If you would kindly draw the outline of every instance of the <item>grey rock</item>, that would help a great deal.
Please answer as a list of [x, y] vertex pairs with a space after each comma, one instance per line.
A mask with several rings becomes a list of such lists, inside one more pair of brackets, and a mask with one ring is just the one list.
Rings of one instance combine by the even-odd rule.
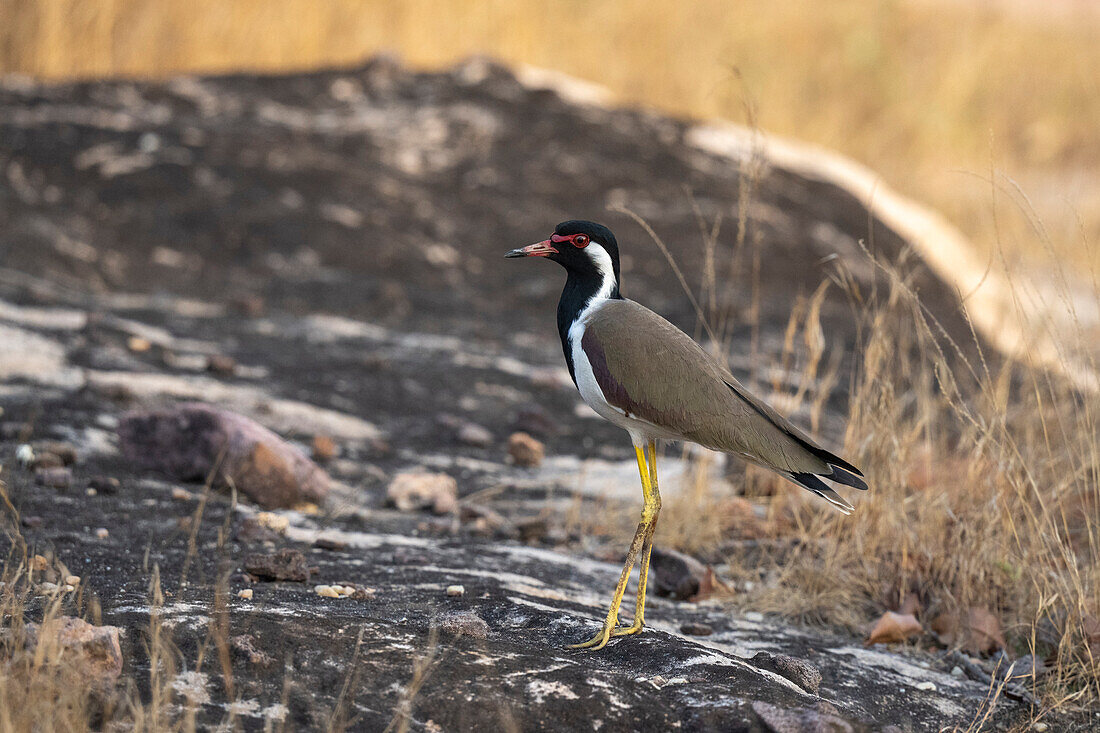
[[677, 551], [664, 549], [654, 546], [651, 558], [651, 582], [653, 590], [659, 595], [672, 597], [681, 601], [696, 596], [700, 591], [706, 576], [706, 567], [693, 557]]
[[311, 577], [310, 569], [303, 554], [296, 549], [285, 548], [274, 553], [268, 554], [251, 554], [246, 556], [243, 562], [245, 571], [259, 580], [305, 582]]

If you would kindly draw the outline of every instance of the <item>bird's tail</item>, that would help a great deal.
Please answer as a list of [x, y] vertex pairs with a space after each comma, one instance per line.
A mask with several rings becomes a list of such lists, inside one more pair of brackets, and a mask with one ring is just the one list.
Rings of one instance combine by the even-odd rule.
[[[826, 500], [837, 509], [846, 515], [850, 515], [854, 508], [848, 501], [827, 485], [816, 474], [791, 472], [785, 474], [789, 479], [806, 489]], [[860, 488], [866, 489], [867, 485], [850, 473], [834, 467], [833, 474], [826, 476], [843, 484], [855, 485], [836, 477], [839, 470], [844, 477], [864, 484]]]

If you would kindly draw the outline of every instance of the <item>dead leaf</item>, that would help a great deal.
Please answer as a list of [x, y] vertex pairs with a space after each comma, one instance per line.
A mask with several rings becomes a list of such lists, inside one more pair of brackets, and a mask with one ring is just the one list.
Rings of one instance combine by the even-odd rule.
[[868, 646], [879, 643], [890, 643], [901, 642], [912, 636], [920, 634], [922, 630], [922, 626], [912, 614], [902, 614], [887, 610], [876, 623], [865, 643]]

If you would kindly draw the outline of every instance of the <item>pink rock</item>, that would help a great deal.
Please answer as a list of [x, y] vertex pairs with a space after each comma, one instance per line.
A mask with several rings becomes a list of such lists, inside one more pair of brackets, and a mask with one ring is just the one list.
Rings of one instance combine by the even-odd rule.
[[215, 483], [223, 487], [231, 482], [241, 492], [262, 506], [270, 508], [290, 507], [305, 501], [322, 502], [328, 492], [331, 480], [328, 475], [302, 452], [256, 422], [244, 416], [201, 403], [185, 403], [164, 410], [132, 412], [122, 417], [118, 430], [122, 454], [143, 468], [162, 471], [180, 480], [204, 481], [216, 467]]
[[122, 672], [123, 660], [120, 644], [120, 628], [113, 626], [95, 626], [75, 617], [63, 616], [47, 620], [42, 624], [26, 624], [27, 641], [44, 654], [47, 661], [55, 661], [65, 667], [66, 671], [93, 685], [108, 687], [116, 681]]

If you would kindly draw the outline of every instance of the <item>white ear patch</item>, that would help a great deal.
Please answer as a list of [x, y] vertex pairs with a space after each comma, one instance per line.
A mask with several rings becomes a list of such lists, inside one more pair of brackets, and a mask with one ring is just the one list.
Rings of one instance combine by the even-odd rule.
[[605, 299], [610, 297], [616, 286], [613, 263], [610, 255], [600, 244], [593, 242], [582, 250], [595, 264], [601, 276], [601, 287], [591, 300]]

